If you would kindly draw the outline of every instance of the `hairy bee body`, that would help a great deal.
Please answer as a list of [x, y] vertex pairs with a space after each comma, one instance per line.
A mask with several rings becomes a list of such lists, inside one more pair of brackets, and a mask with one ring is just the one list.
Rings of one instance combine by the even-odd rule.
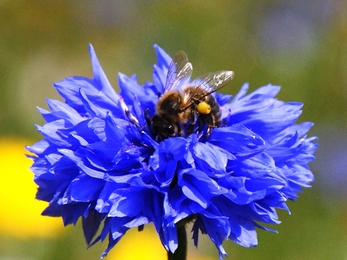
[[190, 79], [192, 71], [192, 66], [185, 53], [182, 51], [175, 55], [168, 71], [164, 92], [159, 98], [156, 108], [156, 113], [152, 118], [147, 120], [153, 134], [157, 136], [159, 140], [174, 136], [188, 136], [195, 130], [199, 132], [203, 130], [205, 124], [207, 128], [206, 136], [209, 136], [213, 128], [221, 126], [221, 114], [219, 105], [215, 98], [211, 94], [226, 85], [233, 77], [234, 73], [231, 71], [220, 71], [209, 73], [198, 78], [187, 86], [181, 88], [180, 85]]
[[184, 106], [184, 95], [178, 91], [171, 91], [166, 93], [161, 97], [159, 99], [156, 107], [156, 111], [157, 115], [171, 122], [176, 123], [180, 123], [178, 122], [185, 123], [187, 120], [187, 111], [183, 110]]
[[[210, 128], [218, 127], [221, 123], [221, 116], [220, 109], [219, 105], [214, 97], [208, 92], [202, 88], [194, 86], [188, 86], [184, 91], [186, 95], [190, 96], [191, 99], [194, 100], [194, 103], [191, 107], [190, 113], [196, 113], [196, 114], [201, 122], [206, 124]], [[207, 110], [200, 108], [201, 103], [205, 103], [209, 109]]]
[[[207, 92], [200, 88], [193, 86], [189, 86], [183, 90], [183, 93], [175, 90], [165, 93], [159, 100], [156, 107], [156, 114], [151, 121], [152, 127], [156, 133], [158, 135], [163, 139], [172, 136], [184, 136], [182, 125], [189, 123], [188, 129], [186, 133], [188, 136], [193, 130], [194, 125], [197, 120], [200, 125], [206, 124], [208, 128], [208, 132], [210, 132], [212, 128], [219, 127], [221, 123], [221, 117], [220, 108], [215, 98]], [[208, 108], [208, 113], [201, 111], [198, 106], [203, 102]], [[187, 107], [187, 98], [184, 97], [189, 97], [189, 100], [195, 101]], [[202, 98], [198, 97], [205, 96]]]
[[187, 120], [186, 111], [182, 110], [184, 100], [184, 96], [178, 91], [171, 91], [166, 93], [161, 97], [159, 99], [156, 108], [156, 114], [151, 120], [151, 127], [155, 133], [163, 139], [164, 139], [170, 136], [176, 136], [179, 130], [178, 123], [185, 123]]

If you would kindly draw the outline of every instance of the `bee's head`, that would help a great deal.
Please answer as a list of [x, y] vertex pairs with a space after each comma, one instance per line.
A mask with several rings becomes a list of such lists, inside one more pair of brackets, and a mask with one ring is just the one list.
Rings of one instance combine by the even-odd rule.
[[170, 137], [175, 136], [177, 132], [177, 126], [172, 124], [168, 121], [161, 117], [157, 115], [156, 115], [152, 118], [151, 123], [151, 129], [154, 129], [156, 135], [161, 137], [163, 139]]

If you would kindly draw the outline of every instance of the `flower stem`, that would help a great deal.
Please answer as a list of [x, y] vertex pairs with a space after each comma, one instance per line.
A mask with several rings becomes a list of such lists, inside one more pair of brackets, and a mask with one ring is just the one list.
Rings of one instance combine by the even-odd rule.
[[179, 227], [177, 227], [178, 243], [178, 247], [174, 253], [168, 251], [168, 260], [186, 260], [187, 256], [187, 240], [186, 229], [185, 225], [179, 225]]

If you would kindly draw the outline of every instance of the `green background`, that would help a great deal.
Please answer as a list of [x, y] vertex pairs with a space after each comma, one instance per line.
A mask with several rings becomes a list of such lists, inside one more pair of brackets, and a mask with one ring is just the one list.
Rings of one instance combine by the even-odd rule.
[[[171, 55], [182, 49], [186, 52], [194, 67], [193, 77], [211, 71], [226, 69], [235, 71], [235, 79], [220, 92], [236, 94], [243, 83], [249, 82], [252, 90], [269, 83], [283, 87], [277, 98], [287, 101], [299, 101], [305, 103], [300, 121], [311, 121], [316, 123], [309, 135], [317, 135], [320, 139], [315, 162], [309, 164], [316, 178], [313, 188], [304, 190], [298, 201], [288, 203], [292, 214], [278, 212], [283, 224], [271, 227], [278, 230], [279, 234], [258, 231], [259, 246], [255, 248], [243, 248], [228, 241], [224, 244], [230, 259], [347, 259], [347, 138], [346, 134], [347, 88], [347, 1], [308, 0], [212, 1], [120, 1], [19, 1], [2, 0], [0, 4], [0, 136], [25, 137], [35, 141], [41, 138], [34, 128], [34, 124], [44, 124], [35, 106], [46, 108], [45, 98], [60, 99], [51, 84], [73, 75], [92, 76], [87, 44], [92, 43], [100, 61], [112, 85], [117, 89], [117, 73], [137, 74], [140, 84], [152, 79], [152, 66], [156, 59], [153, 47], [155, 43], [163, 48]], [[0, 259], [80, 259], [71, 251], [78, 250], [82, 259], [97, 259], [104, 245], [86, 251], [80, 227], [74, 228], [69, 227], [67, 232], [48, 242], [40, 240], [18, 241], [0, 232]], [[203, 255], [218, 259], [213, 243], [204, 238], [197, 250]], [[37, 247], [49, 247], [44, 253], [37, 253]], [[18, 257], [13, 256], [12, 245], [20, 252]]]

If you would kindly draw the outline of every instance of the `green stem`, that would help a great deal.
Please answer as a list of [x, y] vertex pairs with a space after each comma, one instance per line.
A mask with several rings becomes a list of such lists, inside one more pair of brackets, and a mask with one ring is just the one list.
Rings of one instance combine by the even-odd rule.
[[171, 253], [169, 250], [168, 253], [168, 260], [186, 260], [187, 256], [187, 240], [186, 229], [185, 225], [179, 225], [179, 227], [177, 227], [178, 243], [178, 247], [174, 253]]

